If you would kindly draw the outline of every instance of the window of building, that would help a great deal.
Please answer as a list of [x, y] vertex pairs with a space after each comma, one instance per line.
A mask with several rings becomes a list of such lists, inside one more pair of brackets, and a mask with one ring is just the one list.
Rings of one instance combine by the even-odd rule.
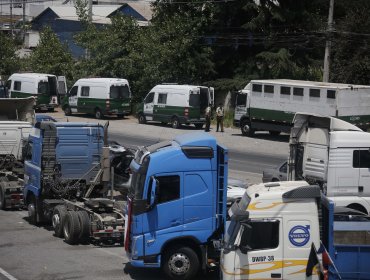
[[272, 93], [273, 95], [274, 91], [274, 86], [272, 85], [264, 85], [264, 92], [267, 93]]
[[336, 97], [336, 93], [335, 95], [336, 91], [334, 90], [327, 90], [327, 98], [330, 99], [335, 99]]
[[158, 181], [158, 186], [157, 184], [158, 192], [158, 199], [157, 203], [159, 204], [178, 199], [180, 198], [180, 176], [176, 175], [172, 175], [174, 176], [167, 176], [155, 177]]
[[353, 153], [353, 167], [356, 168], [370, 168], [370, 148], [367, 150], [355, 150]]
[[152, 103], [154, 99], [154, 92], [150, 92], [146, 97], [144, 101], [144, 103]]
[[269, 221], [261, 220], [253, 220], [248, 223], [251, 227], [251, 228], [244, 227], [240, 243], [241, 246], [248, 246], [252, 249], [249, 250], [258, 250], [273, 249], [278, 247], [279, 243], [279, 220], [267, 220]]
[[283, 95], [290, 95], [291, 93], [291, 88], [289, 87], [281, 86], [280, 90], [280, 94]]
[[309, 92], [309, 96], [311, 97], [315, 97], [319, 98], [320, 96], [320, 89], [310, 89]]
[[81, 96], [88, 97], [89, 95], [89, 93], [90, 87], [84, 86], [82, 86], [81, 89]]
[[167, 100], [167, 94], [165, 93], [159, 93], [158, 98], [158, 104], [166, 104]]
[[14, 81], [14, 90], [16, 91], [20, 91], [21, 89], [21, 82], [19, 81]]
[[252, 87], [252, 91], [257, 92], [262, 92], [262, 85], [260, 84], [253, 84]]
[[69, 93], [69, 96], [77, 96], [78, 86], [74, 86], [74, 88], [73, 86]]
[[304, 94], [304, 90], [305, 89], [301, 88], [294, 87], [293, 90], [293, 95], [296, 96], [303, 96]]

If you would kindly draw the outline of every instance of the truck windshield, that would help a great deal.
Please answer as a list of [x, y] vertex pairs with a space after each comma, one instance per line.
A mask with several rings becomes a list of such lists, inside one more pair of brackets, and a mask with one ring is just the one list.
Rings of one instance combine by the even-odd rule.
[[110, 98], [113, 99], [123, 99], [130, 98], [130, 90], [128, 86], [129, 85], [122, 85], [116, 86], [112, 85], [110, 89]]
[[[232, 212], [232, 208], [230, 208], [229, 213], [231, 220], [226, 228], [225, 236], [224, 241], [224, 252], [226, 253], [231, 250], [233, 250], [234, 244], [239, 231], [241, 226], [241, 222], [236, 219], [232, 219], [233, 214]], [[246, 211], [248, 206], [250, 202], [250, 198], [246, 192], [245, 192], [242, 198], [238, 203], [238, 208], [243, 211]]]
[[239, 106], [246, 106], [247, 96], [247, 95], [242, 93], [238, 93], [236, 100], [236, 105]]

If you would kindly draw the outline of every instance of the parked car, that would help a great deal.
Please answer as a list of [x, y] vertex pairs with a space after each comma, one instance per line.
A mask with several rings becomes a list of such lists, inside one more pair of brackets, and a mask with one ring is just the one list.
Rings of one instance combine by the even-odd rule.
[[276, 167], [274, 168], [265, 169], [263, 172], [262, 180], [264, 183], [269, 182], [286, 181], [287, 179], [287, 161], [284, 161]]
[[245, 190], [248, 186], [248, 183], [242, 180], [232, 178], [228, 178], [227, 195], [227, 207], [229, 208], [233, 203], [236, 199], [241, 198], [244, 194]]

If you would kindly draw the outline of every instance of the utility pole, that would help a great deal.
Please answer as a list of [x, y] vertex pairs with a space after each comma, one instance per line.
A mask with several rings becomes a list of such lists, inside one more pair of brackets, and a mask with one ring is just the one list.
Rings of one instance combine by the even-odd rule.
[[323, 80], [323, 82], [329, 82], [330, 59], [331, 47], [331, 37], [333, 29], [333, 20], [334, 4], [334, 0], [330, 0], [329, 8], [328, 25], [327, 34], [326, 32], [327, 38], [325, 52], [324, 61]]
[[11, 0], [10, 3], [10, 20], [11, 34], [13, 38], [13, 0]]
[[26, 22], [25, 9], [26, 1], [24, 0], [22, 2], [22, 9], [23, 11], [22, 20], [23, 36], [22, 35], [23, 39], [23, 44], [25, 44], [25, 39], [26, 29], [26, 25], [25, 20]]
[[[88, 0], [88, 21], [90, 25], [92, 22], [92, 0]], [[86, 49], [86, 59], [89, 59], [90, 57], [90, 53], [89, 49]]]

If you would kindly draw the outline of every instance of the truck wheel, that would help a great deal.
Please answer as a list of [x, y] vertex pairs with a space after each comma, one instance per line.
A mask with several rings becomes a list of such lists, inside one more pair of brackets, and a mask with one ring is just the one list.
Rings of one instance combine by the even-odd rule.
[[85, 211], [81, 210], [83, 211], [77, 211], [78, 219], [79, 217], [80, 226], [81, 230], [80, 231], [79, 238], [80, 242], [84, 243], [87, 242], [90, 236], [90, 219], [89, 214]]
[[246, 136], [253, 137], [254, 135], [255, 130], [253, 129], [252, 128], [249, 122], [245, 121], [244, 120], [241, 124], [241, 131], [244, 136]]
[[96, 109], [95, 112], [95, 118], [98, 119], [102, 119], [103, 115], [100, 109]]
[[77, 244], [79, 240], [79, 236], [81, 229], [79, 219], [76, 211], [71, 210], [73, 211], [68, 211], [66, 215], [63, 227], [64, 237], [66, 242], [71, 245]]
[[192, 249], [188, 247], [182, 246], [177, 246], [171, 248], [164, 253], [164, 260], [162, 268], [164, 272], [169, 278], [174, 279], [191, 279], [198, 273], [199, 267], [199, 260], [196, 252]]
[[197, 129], [202, 129], [203, 125], [204, 124], [194, 124]]
[[279, 136], [281, 132], [279, 131], [269, 131], [269, 134], [272, 136]]
[[177, 129], [180, 127], [180, 123], [178, 118], [177, 117], [173, 117], [171, 122], [172, 128]]
[[66, 213], [67, 215], [67, 210], [65, 206], [63, 205], [58, 205], [53, 209], [52, 223], [54, 230], [55, 236], [60, 238], [63, 237], [63, 226], [65, 221]]
[[28, 214], [28, 218], [30, 223], [34, 225], [38, 225], [40, 221], [40, 218], [38, 214], [39, 211], [36, 199], [34, 196], [31, 196], [28, 205], [27, 203]]
[[0, 210], [5, 210], [6, 206], [5, 208], [5, 197], [3, 188], [0, 186]]
[[66, 116], [68, 116], [72, 115], [72, 112], [70, 107], [69, 106], [65, 106], [67, 107], [64, 107], [64, 112]]
[[145, 124], [146, 123], [146, 119], [144, 115], [142, 114], [140, 114], [138, 118], [139, 125], [140, 124]]

